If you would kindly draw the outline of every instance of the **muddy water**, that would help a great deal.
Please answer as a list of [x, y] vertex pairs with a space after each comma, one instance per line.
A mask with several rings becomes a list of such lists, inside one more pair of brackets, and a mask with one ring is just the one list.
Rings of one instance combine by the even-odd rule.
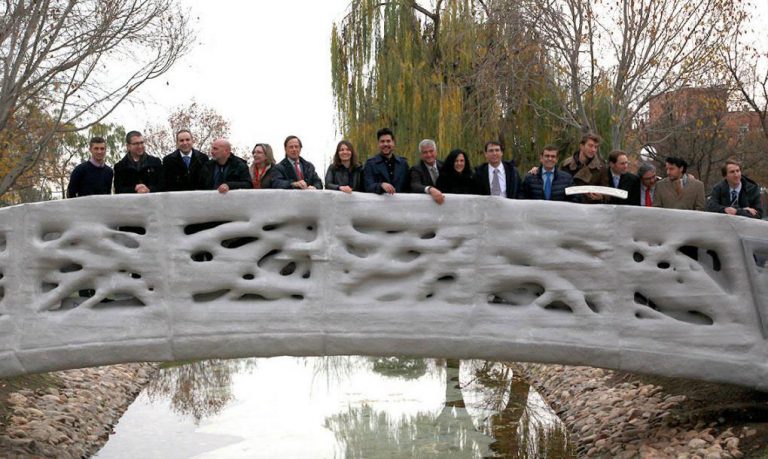
[[283, 357], [266, 359], [214, 360], [166, 366], [134, 402], [115, 428], [115, 432], [96, 458], [273, 458], [277, 457], [298, 458], [483, 458], [487, 457], [552, 458], [576, 457], [563, 425], [535, 392], [506, 365], [478, 360], [448, 360], [345, 356], [308, 358]]

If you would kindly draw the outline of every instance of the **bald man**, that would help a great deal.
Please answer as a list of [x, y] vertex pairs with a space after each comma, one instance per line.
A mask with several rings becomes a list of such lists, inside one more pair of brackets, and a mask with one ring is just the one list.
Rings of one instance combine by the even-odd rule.
[[211, 190], [217, 190], [221, 193], [226, 193], [232, 189], [248, 189], [252, 188], [252, 184], [247, 164], [244, 160], [233, 155], [231, 151], [231, 144], [227, 139], [219, 138], [212, 143], [211, 152], [212, 160], [207, 162], [203, 168], [198, 189]]

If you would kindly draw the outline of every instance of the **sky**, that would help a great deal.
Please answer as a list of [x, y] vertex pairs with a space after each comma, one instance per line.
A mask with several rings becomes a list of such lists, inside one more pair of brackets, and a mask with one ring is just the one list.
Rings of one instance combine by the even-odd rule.
[[[278, 162], [284, 156], [283, 141], [287, 135], [299, 135], [304, 146], [302, 155], [322, 171], [326, 169], [340, 136], [335, 127], [335, 111], [331, 87], [330, 48], [330, 35], [333, 23], [341, 21], [351, 0], [254, 0], [245, 2], [240, 0], [180, 0], [183, 7], [189, 9], [196, 38], [194, 46], [173, 68], [159, 79], [146, 83], [134, 95], [132, 103], [122, 105], [107, 121], [123, 125], [127, 130], [144, 129], [147, 124], [165, 124], [170, 113], [194, 100], [214, 109], [231, 122], [231, 142], [242, 151], [249, 151], [257, 142], [271, 143]], [[759, 31], [768, 18], [768, 0], [757, 0], [753, 22]], [[763, 33], [756, 35], [756, 41], [768, 41]], [[169, 152], [148, 152], [161, 157]]]
[[[195, 46], [160, 79], [148, 82], [136, 92], [131, 103], [122, 105], [107, 121], [121, 124], [128, 130], [143, 130], [147, 124], [167, 124], [168, 115], [179, 107], [188, 105], [193, 99], [199, 103], [213, 108], [231, 122], [231, 141], [236, 147], [249, 152], [255, 143], [264, 142], [271, 144], [278, 161], [284, 157], [283, 141], [287, 135], [299, 135], [304, 146], [302, 156], [314, 163], [319, 170], [324, 171], [340, 138], [334, 123], [335, 115], [331, 85], [330, 36], [333, 23], [342, 20], [350, 0], [255, 0], [246, 2], [239, 0], [181, 0], [181, 4], [190, 11], [192, 28], [196, 35]], [[148, 152], [158, 157], [171, 152]]]

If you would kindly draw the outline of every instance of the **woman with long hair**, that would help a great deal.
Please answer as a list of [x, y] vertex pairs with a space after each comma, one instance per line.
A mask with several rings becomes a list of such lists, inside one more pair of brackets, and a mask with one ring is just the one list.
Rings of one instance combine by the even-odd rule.
[[362, 167], [359, 161], [353, 145], [348, 140], [342, 140], [337, 145], [333, 160], [327, 171], [325, 179], [325, 188], [329, 190], [336, 190], [350, 193], [353, 191], [363, 191]]
[[250, 170], [254, 189], [263, 189], [270, 188], [271, 176], [270, 174], [272, 169], [276, 162], [274, 158], [272, 149], [270, 145], [265, 143], [257, 143], [252, 151], [253, 162]]
[[444, 161], [438, 177], [436, 186], [442, 193], [463, 194], [476, 194], [476, 187], [470, 162], [469, 156], [461, 149], [454, 149], [449, 154]]

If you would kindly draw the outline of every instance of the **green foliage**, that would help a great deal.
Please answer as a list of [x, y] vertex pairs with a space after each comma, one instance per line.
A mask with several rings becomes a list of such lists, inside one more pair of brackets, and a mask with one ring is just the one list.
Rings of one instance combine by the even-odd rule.
[[[474, 165], [483, 160], [482, 147], [487, 140], [496, 139], [505, 144], [507, 155], [523, 166], [536, 165], [542, 147], [551, 142], [570, 150], [581, 134], [561, 122], [562, 90], [552, 87], [545, 72], [553, 72], [544, 62], [544, 52], [522, 25], [489, 18], [479, 2], [471, 0], [448, 0], [437, 3], [439, 10], [426, 12], [411, 2], [379, 2], [367, 0], [353, 0], [348, 14], [340, 24], [334, 24], [331, 39], [332, 77], [339, 132], [355, 145], [363, 158], [377, 154], [376, 130], [387, 125], [395, 131], [399, 153], [413, 162], [418, 160], [418, 142], [425, 137], [435, 139], [443, 157], [453, 148], [461, 148], [471, 154]], [[525, 74], [523, 79], [516, 72]]]

